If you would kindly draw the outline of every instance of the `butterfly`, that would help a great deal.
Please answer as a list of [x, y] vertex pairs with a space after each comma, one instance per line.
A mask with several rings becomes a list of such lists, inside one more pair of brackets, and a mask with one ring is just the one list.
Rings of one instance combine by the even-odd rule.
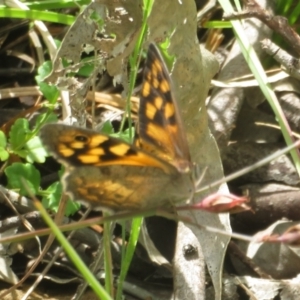
[[45, 124], [40, 131], [40, 137], [47, 150], [60, 162], [65, 166], [65, 172], [62, 178], [62, 182], [65, 191], [72, 199], [81, 201], [94, 208], [99, 208], [114, 211], [128, 211], [173, 206], [182, 202], [187, 203], [192, 199], [194, 192], [193, 170], [187, 141], [178, 107], [172, 92], [172, 85], [170, 77], [159, 51], [154, 44], [150, 44], [144, 68], [138, 115], [138, 136], [133, 144], [91, 130], [60, 124]]

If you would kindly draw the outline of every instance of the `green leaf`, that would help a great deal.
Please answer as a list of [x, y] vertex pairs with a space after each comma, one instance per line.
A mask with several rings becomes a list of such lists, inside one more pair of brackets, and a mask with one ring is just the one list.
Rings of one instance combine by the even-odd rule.
[[30, 190], [32, 194], [37, 195], [39, 191], [40, 181], [40, 174], [38, 170], [31, 164], [27, 163], [25, 164], [19, 163], [15, 163], [10, 166], [7, 167], [4, 171], [7, 177], [8, 181], [8, 187], [12, 189], [17, 189], [21, 195], [28, 196], [29, 196], [29, 194], [24, 186], [26, 183], [26, 187]]
[[159, 44], [159, 48], [165, 62], [169, 69], [171, 69], [175, 61], [175, 55], [171, 55], [168, 53], [168, 49], [170, 45], [170, 39], [168, 38], [166, 38], [165, 41]]
[[28, 151], [26, 156], [26, 160], [31, 163], [36, 162], [40, 163], [44, 163], [48, 154], [43, 145], [39, 137], [37, 136], [36, 136], [31, 139], [25, 144], [25, 149]]
[[46, 112], [39, 115], [36, 119], [35, 123], [35, 127], [37, 128], [43, 125], [48, 123], [57, 122], [58, 120], [57, 115], [54, 113], [50, 112]]
[[44, 82], [41, 82], [37, 85], [39, 85], [40, 90], [45, 98], [52, 104], [55, 104], [59, 96], [59, 92], [60, 93], [58, 89], [55, 85], [50, 85]]
[[38, 84], [44, 80], [52, 71], [52, 62], [50, 61], [46, 61], [38, 68], [37, 73], [38, 74], [35, 78]]
[[6, 137], [4, 132], [0, 130], [0, 160], [3, 161], [7, 160], [9, 156], [9, 154], [6, 150], [7, 142]]
[[52, 62], [50, 61], [45, 61], [38, 69], [38, 74], [35, 78], [39, 86], [40, 90], [44, 96], [49, 102], [53, 104], [56, 103], [57, 99], [59, 95], [59, 91], [57, 87], [54, 85], [49, 85], [48, 83], [44, 82], [45, 78], [52, 72]]
[[[11, 148], [12, 152], [13, 152], [21, 157], [26, 159], [30, 163], [36, 162], [41, 163], [45, 162], [46, 155], [48, 156], [46, 151], [38, 136], [34, 136], [34, 132], [29, 129], [29, 123], [27, 119], [18, 119], [11, 128], [9, 135], [10, 137], [9, 141], [11, 144]], [[45, 120], [45, 115], [44, 118]], [[47, 121], [47, 116], [46, 119]]]
[[78, 71], [77, 74], [79, 76], [87, 77], [91, 76], [93, 71], [95, 67], [95, 64], [92, 60], [91, 62], [91, 57], [86, 57], [88, 58], [84, 58], [80, 61], [80, 65], [82, 65]]
[[[44, 191], [49, 195], [43, 197], [42, 199], [42, 203], [45, 208], [50, 210], [56, 212], [58, 211], [59, 203], [61, 196], [63, 192], [62, 185], [60, 182], [55, 182], [46, 189], [48, 190]], [[71, 215], [78, 211], [80, 207], [80, 203], [74, 201], [68, 200], [65, 215], [67, 216]]]
[[15, 123], [13, 124], [9, 133], [9, 141], [11, 145], [11, 147], [14, 152], [19, 150], [24, 146], [26, 142], [30, 137], [32, 133], [30, 129], [29, 128], [29, 123], [27, 119], [21, 118], [17, 119]]
[[9, 158], [9, 154], [6, 150], [1, 147], [0, 148], [0, 159], [1, 161], [5, 161]]
[[[61, 46], [62, 42], [61, 40], [55, 39], [54, 40], [55, 44], [57, 48], [57, 49]], [[51, 63], [53, 62], [51, 61], [50, 61]]]
[[[131, 138], [129, 137], [134, 136], [135, 128], [133, 127], [127, 129], [122, 132], [114, 133], [115, 134], [110, 134], [110, 136], [118, 138], [123, 140], [128, 143], [131, 143]], [[130, 136], [130, 132], [131, 130], [131, 134]]]
[[6, 148], [5, 147], [7, 146], [7, 142], [5, 133], [1, 130], [0, 131], [0, 147]]
[[91, 20], [97, 23], [99, 32], [102, 32], [105, 25], [105, 22], [97, 12], [92, 12], [89, 17]]
[[112, 125], [111, 121], [106, 121], [103, 125], [103, 127], [101, 129], [101, 133], [107, 134], [110, 135], [114, 133], [114, 129]]

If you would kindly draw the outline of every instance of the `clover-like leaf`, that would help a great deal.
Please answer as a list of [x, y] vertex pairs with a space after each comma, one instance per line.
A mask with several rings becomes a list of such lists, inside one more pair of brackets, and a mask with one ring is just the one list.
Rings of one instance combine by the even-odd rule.
[[48, 155], [48, 154], [41, 141], [39, 137], [37, 136], [36, 136], [31, 139], [25, 144], [25, 149], [27, 149], [28, 150], [26, 154], [26, 160], [31, 163], [36, 162], [41, 163], [45, 162], [45, 160]]
[[3, 161], [7, 160], [9, 156], [9, 154], [7, 150], [6, 151], [7, 142], [6, 137], [4, 132], [0, 130], [0, 160]]
[[30, 129], [29, 128], [29, 124], [28, 120], [23, 118], [18, 118], [14, 124], [13, 124], [9, 133], [9, 140], [11, 147], [11, 149], [15, 152], [22, 149], [27, 141], [30, 137], [32, 133]]
[[[59, 203], [63, 191], [61, 182], [55, 182], [47, 188], [44, 192], [45, 194], [45, 191], [47, 195], [42, 198], [42, 203], [45, 208], [50, 210], [56, 212], [58, 211]], [[66, 216], [72, 215], [79, 210], [80, 206], [80, 203], [74, 201], [68, 200], [65, 213]]]
[[40, 174], [38, 170], [31, 164], [27, 163], [26, 164], [20, 163], [15, 163], [7, 167], [4, 171], [7, 177], [8, 181], [8, 187], [12, 189], [16, 189], [22, 195], [26, 196], [30, 196], [28, 190], [34, 195], [39, 194], [40, 178]]

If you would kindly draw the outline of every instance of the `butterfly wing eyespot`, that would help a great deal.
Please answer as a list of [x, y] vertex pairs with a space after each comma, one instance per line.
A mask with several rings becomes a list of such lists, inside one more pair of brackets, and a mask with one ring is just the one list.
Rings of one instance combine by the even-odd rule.
[[86, 136], [80, 135], [76, 135], [74, 139], [77, 141], [81, 142], [86, 143], [88, 142], [88, 138]]

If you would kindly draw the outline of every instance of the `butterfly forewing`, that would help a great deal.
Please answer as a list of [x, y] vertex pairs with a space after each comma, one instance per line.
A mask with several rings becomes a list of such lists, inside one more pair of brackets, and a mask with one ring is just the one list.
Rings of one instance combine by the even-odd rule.
[[138, 142], [142, 148], [168, 161], [180, 170], [186, 170], [190, 165], [190, 156], [187, 141], [183, 127], [181, 117], [174, 97], [172, 93], [171, 82], [167, 69], [155, 45], [150, 44], [146, 61], [142, 86], [141, 93], [139, 113], [139, 138]]
[[86, 129], [60, 124], [46, 124], [41, 130], [40, 137], [47, 148], [57, 159], [67, 167], [93, 166], [118, 165], [145, 166], [154, 166], [162, 169], [167, 173], [174, 173], [175, 169], [170, 165], [160, 159], [148, 154], [132, 145], [118, 139]]

